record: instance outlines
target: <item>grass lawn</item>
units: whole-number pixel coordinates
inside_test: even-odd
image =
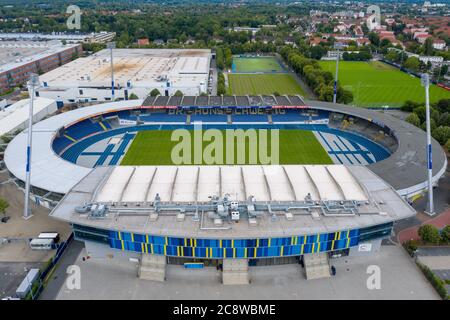
[[[178,142],[171,141],[172,130],[154,130],[150,131],[142,131],[137,134],[120,165],[173,165],[171,158],[171,153],[173,148]],[[279,137],[279,158],[280,164],[332,164],[332,161],[320,143],[311,131],[299,130],[280,130]],[[249,145],[247,140],[245,147],[238,150],[235,141],[235,155],[234,164],[237,164],[237,154],[241,152],[245,152],[246,156],[245,164],[249,164],[249,156],[248,158]],[[269,155],[271,154],[270,141],[270,133],[268,133],[269,141]],[[210,142],[203,142],[203,150]],[[225,155],[225,142],[224,144],[224,157]],[[190,131],[192,137],[193,131]],[[194,146],[192,142],[192,151]]]
[[[417,102],[425,102],[425,92],[418,78],[412,76],[382,62],[361,62],[339,61],[339,80],[343,87],[349,90],[353,93],[354,97],[352,104],[365,107],[380,106],[388,105],[394,107],[401,106],[407,100],[411,100]],[[441,99],[450,98],[450,92],[433,85],[430,88],[430,101],[435,102]],[[335,73],[335,61],[319,61],[323,69]]]
[[[234,57],[233,60],[233,72],[239,73],[266,72],[280,72],[284,70],[277,60],[273,57],[264,57],[246,58]]]
[[[231,94],[240,95],[271,95],[275,92],[278,92],[283,95],[284,94],[293,95],[298,94],[305,96],[306,94],[296,81],[292,75],[286,74],[228,74],[229,90]]]

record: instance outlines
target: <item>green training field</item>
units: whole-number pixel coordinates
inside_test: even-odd
[[[425,92],[418,78],[409,75],[391,66],[381,62],[361,62],[339,61],[339,80],[343,87],[351,91],[354,96],[353,104],[364,107],[381,106],[388,105],[394,107],[401,106],[407,100],[418,102],[425,102]],[[450,92],[433,85],[430,88],[430,101],[435,102],[441,99],[450,98]],[[320,61],[320,65],[325,70],[335,73],[335,61]]]
[[[284,71],[282,67],[277,60],[273,57],[234,57],[233,62],[232,71],[235,73],[247,73],[266,72],[270,73],[271,72],[280,72]]]
[[[172,130],[152,130],[150,131],[142,131],[137,134],[122,161],[120,165],[173,165],[178,163],[172,163],[171,156],[172,150],[179,142],[171,141]],[[299,130],[279,130],[279,160],[280,164],[332,164],[332,161],[320,143],[311,131]],[[245,152],[246,158],[245,164],[249,164],[249,145],[247,140],[245,150],[237,148],[236,141],[234,148],[234,164],[238,164],[237,157],[238,153]],[[269,155],[271,154],[270,141],[270,131],[268,134]],[[210,142],[203,142],[203,151]],[[193,154],[194,143],[191,143],[191,149]],[[224,158],[223,162],[225,162],[225,142],[224,145]],[[191,137],[194,131],[190,131]],[[194,158],[191,155],[192,163]],[[205,164],[204,160],[201,164]]]
[[[293,95],[298,94],[305,96],[305,91],[301,88],[292,75],[286,74],[228,74],[229,90],[231,94],[240,95],[271,95],[275,92],[282,94]]]

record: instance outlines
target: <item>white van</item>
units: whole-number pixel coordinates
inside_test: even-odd
[[[32,239],[30,243],[30,246],[32,250],[51,250],[54,243],[54,240],[52,239],[44,239],[34,238],[36,239]]]

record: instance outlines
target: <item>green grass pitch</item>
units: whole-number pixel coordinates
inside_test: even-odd
[[[345,89],[349,90],[353,93],[354,97],[352,104],[359,106],[366,107],[382,106],[387,105],[394,107],[399,107],[407,100],[418,102],[425,102],[425,92],[418,78],[409,75],[391,66],[381,62],[361,62],[339,61],[339,80]],[[450,98],[450,92],[433,85],[430,88],[430,101],[435,102],[441,99]],[[335,73],[335,61],[320,61],[320,65],[325,70]]]
[[[305,97],[305,93],[293,77],[292,75],[286,74],[228,74],[229,90],[231,94],[240,95],[272,95],[275,91],[281,94],[294,95],[299,94]]]
[[[173,148],[178,142],[171,141],[172,130],[153,130],[149,131],[142,131],[137,134],[122,161],[120,165],[173,165],[171,158],[171,153]],[[279,156],[280,164],[331,164],[333,163],[329,156],[315,136],[311,131],[299,130],[280,130],[279,139]],[[248,149],[248,144],[247,142],[245,150],[238,150],[235,143],[235,165],[237,162],[237,154],[244,151],[246,155],[246,164],[249,164]],[[210,143],[208,142],[203,142],[203,148]],[[193,131],[190,132],[192,137]],[[269,147],[269,155],[271,151]],[[271,133],[268,133],[269,138]]]
[[[238,73],[243,73],[266,72],[280,72],[284,70],[277,60],[273,57],[263,57],[247,58],[233,57],[233,72]]]

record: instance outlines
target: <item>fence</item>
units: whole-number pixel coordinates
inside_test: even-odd
[[[39,276],[34,283],[31,284],[31,290],[27,295],[25,299],[28,300],[36,300],[42,292],[45,287],[46,283],[46,279],[48,275],[50,275],[62,256],[69,245],[73,240],[74,236],[72,232],[67,240],[61,243],[57,246],[55,255],[51,259],[41,272]]]

